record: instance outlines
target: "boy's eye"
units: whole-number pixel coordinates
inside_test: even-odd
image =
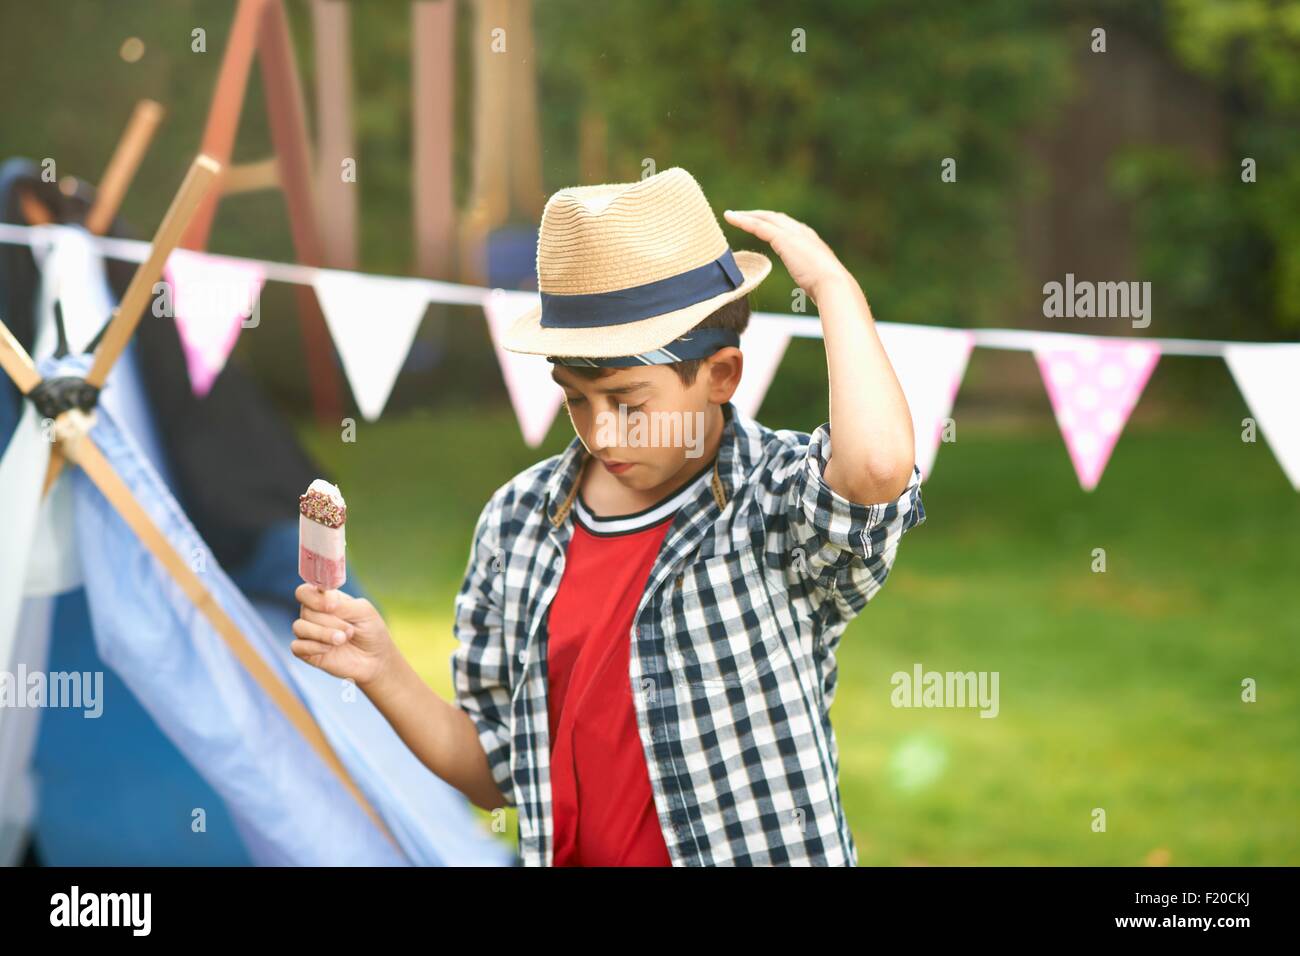
[[[570,405],[574,405],[584,403],[585,399],[581,397],[574,397],[566,396],[566,402]]]

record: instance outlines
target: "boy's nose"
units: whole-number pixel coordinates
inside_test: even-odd
[[[593,422],[579,432],[580,436],[588,452],[596,456],[604,454],[607,449],[607,444],[597,439],[607,437],[601,434],[601,429]]]

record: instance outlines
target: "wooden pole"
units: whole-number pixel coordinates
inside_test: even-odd
[[[220,173],[220,165],[209,157],[201,155],[195,159],[153,239],[148,258],[137,268],[127,289],[114,313],[95,353],[86,381],[98,387],[102,387],[117,360],[125,349],[153,293],[153,287],[161,275],[167,259],[194,215],[199,203]],[[47,495],[61,473],[65,460],[56,450],[50,457],[42,493]]]
[[[200,155],[194,160],[155,235],[147,258],[136,270],[95,353],[92,365],[86,377],[87,382],[102,387],[115,363],[129,341],[153,293],[153,286],[161,276],[167,259],[177,245],[196,212],[201,201],[209,192],[221,169],[221,164],[207,155]]]
[[[146,99],[137,103],[133,113],[97,188],[94,200],[85,220],[85,228],[92,234],[103,235],[110,227],[165,112],[159,103]]]
[[[508,211],[509,189],[507,167],[509,146],[507,97],[509,69],[507,61],[515,39],[508,30],[508,8],[504,0],[481,0],[477,5],[471,43],[473,53],[474,81],[472,124],[472,185],[467,214],[462,221],[462,281],[480,285],[488,281],[486,256],[488,235],[505,221]],[[505,30],[505,52],[493,52],[501,37],[497,29]]]
[[[456,213],[453,190],[454,89],[455,77],[455,3],[451,0],[418,0],[412,6],[413,193],[414,197],[415,271],[426,277],[450,280],[457,278],[455,264]]]
[[[318,159],[316,185],[317,210],[324,264],[334,268],[355,269],[357,265],[358,186],[355,181],[345,182],[342,175],[342,161],[357,158],[352,118],[350,35],[351,4],[328,0],[311,0],[315,56],[315,77]]]
[[[252,71],[252,58],[257,49],[257,37],[266,0],[239,0],[235,18],[217,76],[217,82],[199,150],[224,166],[229,165],[239,127],[239,114],[243,112],[243,101],[248,89],[248,76]],[[218,194],[205,196],[180,242],[183,248],[207,248],[217,210]]]
[[[298,698],[266,663],[186,562],[175,550],[98,448],[89,433],[83,433],[71,447],[60,441],[60,461],[72,457],[141,541],[214,628],[240,663],[298,731],[395,848],[402,850],[386,824],[355,783],[310,713]],[[0,366],[25,396],[42,380],[29,355],[0,319]]]
[[[226,167],[221,178],[221,195],[231,195],[280,187],[279,164],[275,156],[266,159],[239,164]]]
[[[41,383],[41,378],[35,367],[34,363],[22,345],[13,335],[5,323],[0,319],[0,366],[24,396]]]
[[[257,38],[267,0],[239,0],[230,35],[227,41],[201,143],[200,151],[224,166],[230,165],[248,80],[257,46]],[[215,194],[205,198],[197,210],[182,239],[181,247],[198,250],[206,249],[219,197]]]
[[[511,194],[510,210],[517,215],[539,220],[545,201],[542,184],[540,135],[537,115],[536,66],[532,0],[520,0],[510,6],[512,48],[509,54],[510,75],[507,102],[510,113],[509,132],[512,141],[508,151]]]
[[[220,70],[203,137],[203,151],[224,165],[229,165],[255,54],[261,66],[269,126],[278,164],[278,180],[284,193],[297,260],[312,267],[322,265],[305,116],[291,36],[281,0],[239,0]],[[328,331],[312,288],[299,285],[296,294],[305,359],[315,415],[320,423],[337,426],[342,414],[341,386]],[[205,199],[181,243],[187,249],[206,249],[220,193]]]
[[[297,730],[390,842],[397,848],[397,842],[382,819],[353,780],[306,707],[265,662],[184,559],[174,548],[102,454],[88,434],[78,440],[75,455],[78,464],[136,535],[213,627],[238,661]]]
[[[285,199],[297,260],[308,266],[323,265],[317,227],[312,168],[302,95],[288,22],[281,0],[271,0],[265,7],[258,42],[266,106],[272,141],[280,166],[280,181]],[[332,341],[313,288],[298,284],[296,291],[305,357],[317,420],[323,425],[337,427],[342,417],[341,387],[334,358]]]

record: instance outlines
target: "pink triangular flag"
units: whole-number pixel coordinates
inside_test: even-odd
[[[1155,343],[1122,339],[1079,336],[1072,344],[1060,345],[1065,340],[1055,337],[1034,351],[1056,417],[1081,486],[1090,492],[1097,485],[1120,434],[1160,357],[1160,349]]]
[[[244,321],[254,314],[265,277],[264,265],[255,261],[230,259],[178,248],[169,255],[164,272],[171,291],[174,316],[194,394],[201,398],[208,394],[234,346]]]
[[[974,344],[974,335],[969,331],[878,322],[876,328],[907,400],[913,423],[916,462],[924,480],[929,476]]]
[[[1229,345],[1225,351],[1225,360],[1258,425],[1288,478],[1296,489],[1300,491],[1300,343]]]
[[[525,442],[530,447],[538,447],[544,440],[563,401],[563,393],[551,377],[551,365],[544,356],[518,353],[505,350],[500,343],[502,337],[519,315],[538,304],[539,293],[495,289],[484,299],[484,309],[490,334],[511,402],[517,416]]]
[[[740,346],[745,361],[741,381],[731,400],[738,410],[750,418],[755,417],[790,341],[791,335],[777,323],[757,319],[742,333]]]

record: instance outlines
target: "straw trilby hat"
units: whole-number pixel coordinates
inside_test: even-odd
[[[699,184],[685,168],[673,167],[635,182],[569,187],[554,193],[544,205],[535,260],[541,302],[513,322],[502,342],[505,349],[521,353],[599,358],[647,353],[668,346],[724,304],[745,295],[769,274],[772,261],[760,252],[732,251]]]

